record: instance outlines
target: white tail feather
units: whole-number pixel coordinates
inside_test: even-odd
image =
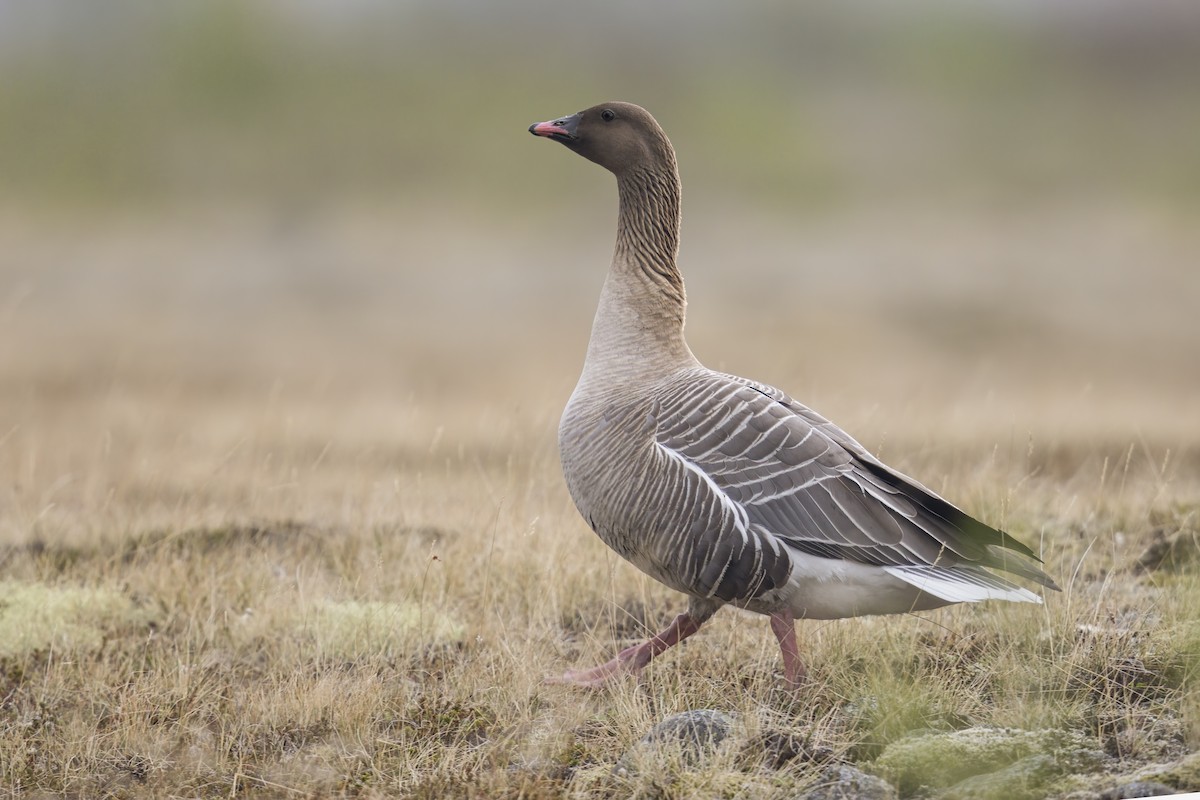
[[[1042,603],[1041,597],[1026,589],[985,571],[967,567],[952,568],[921,566],[885,566],[885,571],[929,594],[950,602],[977,602],[994,599],[1018,602]]]

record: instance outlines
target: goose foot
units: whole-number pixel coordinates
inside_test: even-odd
[[[640,674],[643,666],[650,660],[645,647],[650,643],[646,642],[639,645],[622,650],[617,656],[605,663],[591,669],[568,670],[560,676],[548,676],[544,681],[549,684],[566,684],[589,688],[599,688],[623,673]]]
[[[569,670],[560,676],[551,676],[545,679],[546,684],[567,684],[590,688],[599,688],[623,673],[638,674],[656,656],[695,633],[707,616],[698,621],[688,612],[681,614],[665,629],[647,641],[622,650],[611,660],[594,668],[583,670]]]

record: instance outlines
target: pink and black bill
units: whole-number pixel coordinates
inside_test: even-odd
[[[565,143],[573,141],[577,138],[576,130],[581,117],[580,112],[572,115],[550,121],[535,123],[529,127],[529,132],[535,135],[550,138]]]

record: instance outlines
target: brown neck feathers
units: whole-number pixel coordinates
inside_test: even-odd
[[[637,270],[659,290],[670,307],[678,309],[678,317],[682,323],[685,304],[683,279],[676,264],[679,242],[681,189],[673,155],[668,152],[664,163],[653,169],[631,169],[618,177],[619,215],[616,248],[616,258]]]

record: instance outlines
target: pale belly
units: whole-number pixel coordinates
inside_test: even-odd
[[[893,614],[925,610],[950,605],[948,601],[929,594],[875,566],[834,559],[828,559],[792,551],[793,568],[787,589],[774,599],[776,604],[790,608],[797,618],[820,619],[834,619],[866,615]],[[770,613],[770,609],[747,604],[749,610]]]

